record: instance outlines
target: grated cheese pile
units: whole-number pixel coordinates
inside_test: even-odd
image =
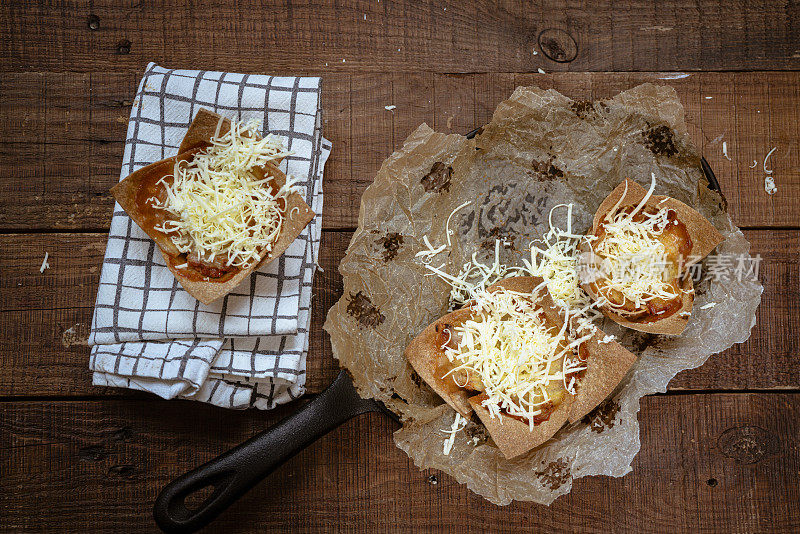
[[[554,303],[563,309],[565,313],[573,317],[577,325],[577,331],[581,334],[593,334],[597,329],[593,321],[603,317],[597,308],[605,302],[603,298],[595,302],[580,286],[578,258],[580,254],[580,244],[589,239],[584,235],[573,232],[572,222],[573,204],[558,204],[551,209],[548,217],[549,231],[540,241],[538,247],[535,241],[531,246],[531,260],[525,263],[532,276],[539,276],[546,282],[548,291],[553,299]],[[562,229],[552,223],[553,213],[560,208],[566,208],[566,229]],[[606,335],[603,342],[607,343],[616,339],[613,335]]]
[[[488,398],[482,403],[494,418],[502,412],[525,418],[532,430],[534,417],[540,414],[545,403],[553,399],[550,392],[576,394],[575,377],[570,375],[585,369],[585,364],[573,357],[580,344],[589,339],[596,330],[592,320],[602,316],[588,295],[580,288],[577,269],[578,244],[585,236],[572,233],[572,205],[556,206],[550,213],[550,231],[542,241],[542,247],[531,246],[531,262],[523,261],[524,266],[507,266],[500,261],[501,240],[495,240],[494,256],[487,262],[480,262],[476,252],[455,276],[445,271],[446,262],[437,267],[430,264],[433,259],[449,249],[451,232],[449,226],[454,214],[471,202],[459,206],[450,213],[445,228],[447,243],[437,247],[432,244],[427,235],[422,237],[425,248],[416,254],[430,274],[438,276],[451,286],[450,305],[455,308],[470,302],[477,311],[477,318],[454,329],[461,338],[457,348],[445,347],[448,359],[457,365],[442,378],[464,371],[476,376]],[[544,321],[543,311],[531,301],[531,296],[504,290],[488,293],[486,287],[511,276],[541,276],[563,310],[564,324],[560,330],[548,329]],[[569,220],[566,232],[552,225],[553,210],[566,206]],[[444,442],[445,452],[452,446],[453,433]],[[615,336],[604,336],[604,344],[613,341]],[[543,284],[531,293],[537,295],[544,289]]]
[[[586,369],[580,360],[569,358],[583,339],[565,344],[566,323],[559,329],[547,326],[543,310],[534,303],[528,295],[502,289],[492,292],[481,291],[476,295],[473,318],[452,329],[460,338],[457,348],[445,346],[445,355],[455,365],[449,374],[465,371],[476,376],[480,381],[488,398],[482,402],[493,418],[502,412],[527,419],[530,429],[534,428],[534,417],[542,413],[544,404],[552,400],[551,392],[556,383],[564,384],[568,374]],[[574,380],[565,387],[574,395]]]
[[[572,232],[572,204],[560,204],[552,208],[549,214],[548,221],[550,228],[548,232],[541,240],[541,246],[532,243],[531,250],[531,261],[527,265],[533,275],[543,278],[547,283],[548,290],[555,303],[563,307],[567,306],[586,305],[590,300],[588,296],[580,287],[578,273],[578,258],[580,242],[587,237]],[[559,208],[567,208],[567,227],[564,231],[553,224],[552,219],[554,211]]]
[[[524,267],[510,267],[500,262],[500,248],[503,243],[500,239],[495,240],[494,254],[491,263],[483,263],[478,258],[477,252],[472,254],[470,261],[464,263],[457,274],[453,275],[445,271],[446,262],[436,266],[430,265],[434,258],[441,253],[449,250],[452,245],[451,237],[455,234],[450,228],[454,215],[474,201],[467,201],[453,209],[446,220],[445,229],[445,236],[446,242],[436,247],[431,243],[427,235],[423,235],[423,243],[426,248],[417,252],[416,256],[430,273],[439,277],[451,286],[450,303],[451,310],[462,306],[468,301],[473,299],[478,292],[484,290],[489,286],[507,277],[528,275],[529,271]]]
[[[259,139],[260,123],[255,121],[243,124],[232,120],[230,129],[224,136],[219,136],[220,123],[208,149],[196,154],[191,162],[181,161],[176,163],[173,175],[165,177],[159,182],[165,189],[167,197],[162,205],[154,198],[149,199],[154,208],[164,210],[174,218],[155,228],[168,235],[181,253],[198,252],[202,260],[213,261],[218,255],[230,266],[245,267],[260,259],[264,250],[270,251],[281,230],[284,218],[279,200],[285,201],[292,191],[290,180],[276,192],[268,184],[269,178],[260,179],[252,169],[288,155],[280,138],[270,135]]]
[[[666,247],[657,239],[668,223],[668,210],[665,206],[655,213],[648,213],[641,211],[655,189],[655,175],[651,187],[643,199],[631,212],[617,211],[625,194],[609,213],[602,225],[605,231],[605,237],[594,245],[594,252],[601,261],[599,268],[603,277],[606,285],[599,289],[607,300],[609,293],[616,290],[638,309],[655,298],[670,300],[678,296],[675,288],[665,278],[667,263]],[[611,306],[620,314],[628,313],[611,302]],[[640,213],[645,217],[642,221],[634,221],[633,217]]]
[[[512,276],[521,276],[528,275],[529,271],[524,267],[507,266],[500,261],[500,252],[501,240],[496,240],[492,263],[488,264],[482,263],[477,257],[477,253],[473,253],[470,261],[465,263],[457,275],[452,275],[444,271],[445,264],[435,267],[426,263],[425,267],[433,274],[437,275],[451,286],[450,303],[451,308],[461,307],[467,302],[472,300],[489,286],[499,281]],[[425,236],[423,239],[430,248],[429,253],[437,254],[446,249],[445,245],[434,249]]]

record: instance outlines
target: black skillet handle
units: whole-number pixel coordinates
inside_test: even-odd
[[[154,508],[154,518],[159,527],[167,533],[190,533],[204,527],[239,498],[290,458],[325,434],[357,415],[370,411],[381,411],[381,406],[375,401],[362,399],[356,391],[349,376],[345,371],[341,371],[333,383],[322,393],[298,411],[242,444],[175,480],[165,487],[157,498]],[[198,508],[190,509],[185,504],[186,497],[209,486],[213,486],[213,492]]]

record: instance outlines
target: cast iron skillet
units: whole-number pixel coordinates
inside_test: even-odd
[[[364,399],[359,396],[348,373],[343,369],[327,389],[295,413],[231,450],[174,480],[161,491],[154,505],[154,518],[159,527],[166,533],[187,533],[194,532],[207,525],[234,502],[285,462],[318,439],[355,416],[368,412],[382,412],[398,422],[398,417],[380,402],[372,399]],[[212,494],[196,507],[188,508],[185,501],[188,496],[207,487],[213,487]],[[702,157],[701,164],[710,189],[721,192],[718,181],[706,160]],[[466,135],[471,139],[483,130],[479,128]]]

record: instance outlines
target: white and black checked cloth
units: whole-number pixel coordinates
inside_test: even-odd
[[[99,287],[89,342],[92,347],[90,362],[94,384],[146,390],[166,398],[184,397],[230,408],[254,407],[268,409],[304,394],[313,275],[317,264],[321,227],[323,169],[332,145],[322,137],[319,77],[279,77],[206,71],[169,70],[150,63],[141,81],[131,111],[120,178],[151,163],[175,154],[198,109],[204,107],[237,121],[262,120],[264,131],[283,136],[292,154],[281,163],[281,170],[295,177],[308,205],[318,214],[280,258],[260,269],[227,296],[207,306],[187,294],[166,267],[154,242],[119,207],[115,205]]]

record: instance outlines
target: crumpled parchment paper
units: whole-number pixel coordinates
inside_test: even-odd
[[[707,189],[698,154],[688,137],[682,107],[673,88],[644,84],[601,102],[574,101],[556,91],[522,86],[496,109],[492,120],[475,139],[437,133],[424,124],[410,135],[401,149],[388,158],[362,197],[358,227],[339,269],[344,281],[344,295],[330,311],[324,326],[331,338],[334,355],[351,374],[361,396],[379,399],[402,417],[403,427],[395,433],[395,442],[421,468],[438,468],[497,505],[522,500],[548,504],[570,490],[573,479],[589,475],[623,476],[631,470],[631,463],[640,446],[637,416],[641,396],[663,391],[678,372],[702,365],[709,356],[748,339],[762,291],[761,283],[751,278],[714,279],[707,270],[697,283],[694,313],[681,337],[658,336],[624,329],[607,320],[600,326],[641,358],[613,395],[584,420],[563,428],[544,445],[510,461],[505,459],[479,423],[471,422],[457,435],[450,455],[444,455],[442,444],[456,414],[419,378],[402,355],[408,343],[427,325],[448,311],[449,286],[426,270],[416,253],[426,248],[421,241],[426,234],[434,247],[446,243],[445,227],[452,210],[466,201],[474,202],[456,213],[450,223],[452,245],[431,261],[454,275],[475,251],[484,260],[494,255],[495,239],[503,240],[502,259],[507,265],[521,265],[522,258],[529,258],[529,243],[548,231],[548,214],[554,205],[572,202],[574,231],[588,231],[594,211],[618,183],[629,177],[648,188],[652,171],[658,180],[655,193],[669,195],[701,211],[726,238],[714,254],[748,254],[749,244],[726,213],[724,197]],[[556,210],[553,223],[564,225],[564,210]],[[714,308],[699,309],[712,301]]]

